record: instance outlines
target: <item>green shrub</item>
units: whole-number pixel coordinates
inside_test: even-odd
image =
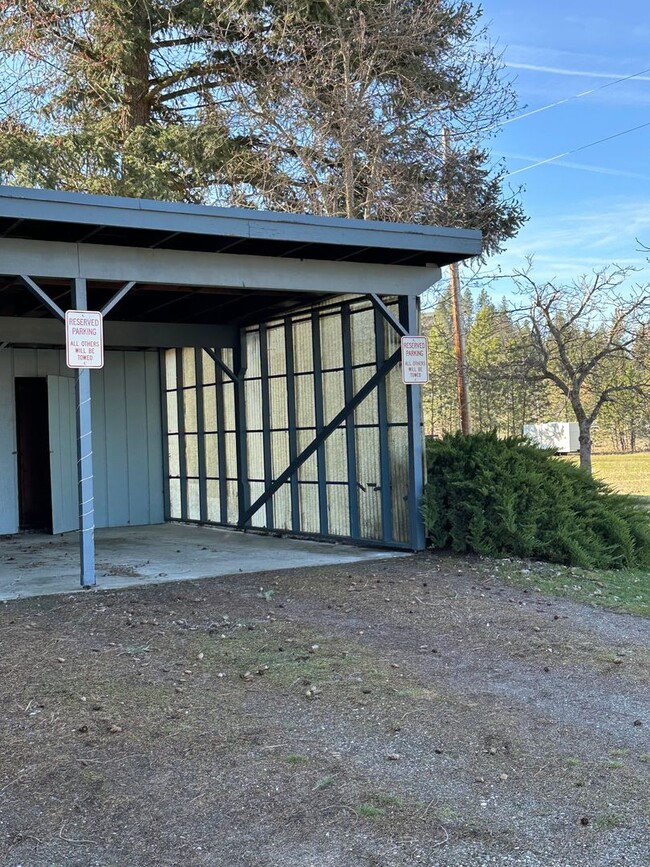
[[[428,480],[425,489],[422,508],[430,542],[434,548],[450,548],[458,552],[474,552],[487,555],[512,555],[599,569],[635,567],[650,568],[650,512],[630,496],[619,494],[572,463],[556,458],[551,451],[541,449],[520,438],[499,439],[494,433],[482,433],[469,436],[451,435],[427,443]]]

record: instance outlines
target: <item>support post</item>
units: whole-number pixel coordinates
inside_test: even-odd
[[[222,524],[232,523],[229,519],[228,509],[227,480],[226,420],[223,383],[224,379],[224,372],[219,365],[215,364],[216,394],[217,442],[219,483],[219,519]],[[212,358],[216,360],[216,356],[209,352]],[[239,520],[239,511],[236,519]]]
[[[245,377],[247,369],[247,348],[245,331],[241,328],[237,346],[234,352],[234,363],[236,379],[234,384],[235,390],[236,461],[237,465],[237,481],[239,516],[238,527],[245,529],[250,518],[248,514],[250,501],[250,489],[248,477],[247,421],[245,399]]]
[[[319,435],[324,427],[324,402],[320,314],[318,309],[313,309],[311,315],[311,324],[314,373],[314,399],[315,421],[315,434]],[[319,530],[322,535],[329,535],[328,493],[327,484],[327,468],[325,448],[322,443],[316,451],[317,463],[318,495],[319,505]]]
[[[79,501],[80,529],[80,552],[81,566],[80,583],[83,588],[93,587],[96,583],[95,560],[95,539],[93,466],[90,369],[85,368],[76,370],[76,404]],[[73,289],[73,304],[75,309],[87,310],[87,300],[86,279],[75,277]]]
[[[355,416],[353,412],[346,418],[345,427],[348,487],[348,506],[350,526],[350,535],[354,538],[359,538],[360,532],[357,457],[355,422]],[[352,366],[353,362],[352,354],[351,317],[350,303],[345,303],[342,308],[341,314],[344,395],[345,405],[349,405],[353,397],[354,380]]]
[[[393,541],[393,514],[390,459],[389,420],[386,380],[382,380],[377,387],[378,430],[379,442],[381,515],[382,519],[382,541],[387,542]],[[385,320],[380,310],[375,309],[375,353],[377,368],[385,361]]]
[[[426,543],[424,520],[421,511],[421,505],[424,487],[424,442],[422,420],[422,398],[420,385],[407,385],[407,404],[409,459],[408,511],[409,519],[409,540],[412,550],[424,550]],[[417,334],[418,324],[419,300],[418,296],[402,296],[399,300],[400,320],[410,334]]]
[[[298,454],[298,442],[296,426],[296,396],[294,350],[293,323],[291,316],[287,316],[284,320],[286,379],[287,403],[288,435],[289,458],[290,464],[294,462]],[[300,496],[297,472],[289,478],[291,509],[291,524],[293,532],[300,532],[301,528],[300,503]]]
[[[264,476],[265,487],[269,486],[273,480],[271,420],[269,376],[268,338],[266,322],[259,325],[259,343],[261,387],[262,429]],[[273,501],[269,500],[266,504],[266,529],[274,529],[274,514]]]

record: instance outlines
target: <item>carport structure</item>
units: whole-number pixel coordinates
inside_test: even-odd
[[[401,335],[419,333],[419,296],[439,279],[441,266],[480,254],[480,232],[0,187],[0,533],[46,528],[55,533],[82,529],[82,586],[95,584],[93,528],[182,521],[416,550],[425,546],[419,506],[424,481],[420,386],[404,386],[399,369]],[[63,314],[66,309],[102,310],[105,318],[106,365],[102,371],[72,371],[65,367]]]

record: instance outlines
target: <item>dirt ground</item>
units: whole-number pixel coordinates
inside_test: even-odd
[[[236,867],[400,867],[404,865],[525,865],[529,867],[601,867],[650,864],[648,621],[553,598],[500,584],[491,561],[429,554],[369,563],[9,602],[0,607],[0,864],[4,867]]]

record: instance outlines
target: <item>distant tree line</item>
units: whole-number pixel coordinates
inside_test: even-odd
[[[580,423],[582,465],[589,469],[591,450],[630,452],[650,448],[650,293],[646,287],[629,286],[630,270],[611,268],[566,285],[551,283],[537,284],[523,271],[515,275],[515,293],[497,303],[486,287],[465,290],[463,300],[473,431],[495,431],[502,436],[521,435],[524,424],[552,421],[570,421]],[[423,331],[429,335],[431,381],[424,391],[424,420],[426,433],[438,437],[458,429],[459,417],[449,295],[442,292],[432,309],[423,315]]]

